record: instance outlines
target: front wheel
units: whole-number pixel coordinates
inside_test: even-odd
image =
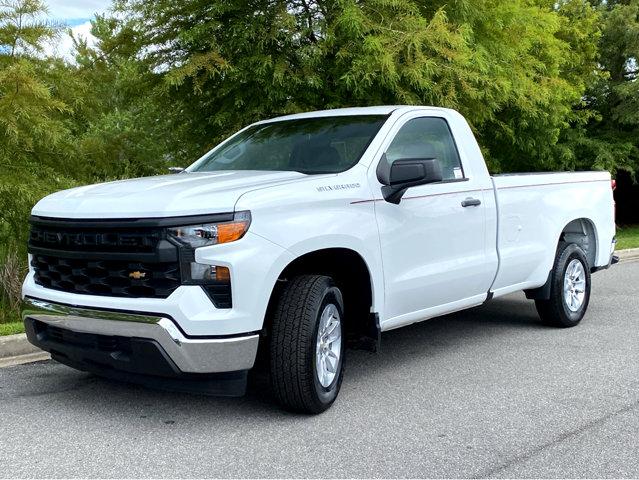
[[[308,413],[319,413],[330,407],[336,398],[342,382],[344,349],[343,320],[344,305],[341,292],[330,277],[319,275],[301,275],[290,280],[281,292],[272,320],[272,332],[270,344],[270,363],[272,388],[280,403],[289,410]]]
[[[550,298],[546,300],[536,300],[535,304],[542,321],[549,325],[559,327],[574,327],[583,319],[589,303],[591,286],[591,277],[586,257],[584,252],[577,244],[564,244],[558,251],[551,277],[551,285]]]

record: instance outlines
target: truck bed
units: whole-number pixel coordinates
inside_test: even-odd
[[[523,289],[536,287],[544,283],[552,266],[555,255],[554,248],[560,239],[553,237],[572,221],[571,228],[576,232],[589,229],[597,240],[595,245],[584,245],[591,267],[606,265],[610,260],[611,242],[614,236],[614,222],[609,221],[614,212],[602,211],[601,204],[612,204],[611,175],[607,172],[580,172],[568,173],[549,173],[508,174],[492,176],[497,212],[497,248],[499,267],[492,289],[496,296]],[[586,217],[590,220],[575,221],[576,212],[582,212],[577,216]]]

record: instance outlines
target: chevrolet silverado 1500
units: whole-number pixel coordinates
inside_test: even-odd
[[[33,208],[29,244],[30,270],[23,286],[25,324],[29,340],[68,366],[120,379],[227,395],[243,395],[248,371],[257,363],[268,366],[274,395],[288,409],[320,413],[333,403],[341,386],[346,345],[376,349],[381,332],[471,307],[519,290],[535,301],[541,320],[557,327],[577,326],[586,312],[591,292],[591,273],[614,264],[615,226],[610,173],[604,172],[553,173],[490,176],[479,147],[465,119],[455,111],[432,107],[385,106],[304,113],[258,122],[236,133],[179,174],[112,182],[71,189],[45,197]]]

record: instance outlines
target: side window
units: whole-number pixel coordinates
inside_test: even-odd
[[[387,161],[391,163],[398,159],[415,158],[437,158],[442,166],[443,180],[463,179],[464,175],[459,155],[447,123],[444,119],[433,117],[423,117],[410,120],[401,127],[386,152]]]

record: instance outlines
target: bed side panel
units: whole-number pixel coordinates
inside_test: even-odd
[[[572,173],[507,175],[494,177],[499,214],[498,225],[498,249],[500,256],[500,268],[492,288],[496,296],[519,290],[538,287],[544,284],[551,269],[562,230],[574,219],[586,218],[592,223],[596,237],[596,266],[607,265],[610,257],[610,246],[615,233],[613,214],[613,203],[609,172],[579,172]]]

